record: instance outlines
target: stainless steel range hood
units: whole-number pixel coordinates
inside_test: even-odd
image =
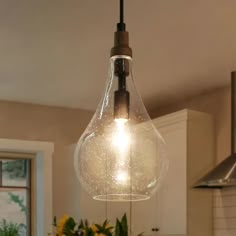
[[[219,164],[196,183],[194,187],[197,188],[221,188],[225,187],[236,186],[236,106],[236,71],[235,71],[231,73],[231,155],[224,160],[224,161]]]

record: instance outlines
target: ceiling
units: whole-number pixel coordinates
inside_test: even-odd
[[[16,0],[1,0],[0,5],[0,99],[41,104],[94,110],[103,91],[108,72],[109,58],[109,52],[113,42],[113,35],[118,17],[118,0],[42,0],[38,1]],[[150,109],[160,106],[229,84],[229,74],[231,70],[236,69],[236,0],[200,0],[196,1],[182,0],[126,0],[126,21],[134,54],[134,78],[146,105]]]

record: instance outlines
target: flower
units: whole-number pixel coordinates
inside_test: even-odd
[[[92,230],[95,234],[98,230],[98,229],[96,225],[94,223],[91,227]]]
[[[57,235],[60,236],[65,236],[63,233],[64,227],[67,221],[68,221],[70,217],[68,215],[64,215],[59,221],[57,225]]]

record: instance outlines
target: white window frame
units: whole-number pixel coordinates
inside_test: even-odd
[[[31,159],[34,164],[32,169],[33,181],[33,196],[32,203],[34,207],[32,214],[32,226],[33,232],[32,236],[38,236],[47,235],[53,231],[52,226],[53,219],[52,202],[53,192],[52,185],[52,159],[54,148],[54,144],[50,142],[34,141],[19,140],[9,139],[0,139],[0,152],[23,153],[31,153],[35,154]]]

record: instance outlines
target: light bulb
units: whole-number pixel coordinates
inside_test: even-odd
[[[110,76],[107,82],[104,95],[91,121],[79,140],[76,149],[74,157],[74,162],[76,173],[82,185],[93,198],[98,200],[117,201],[136,201],[148,199],[158,189],[162,178],[167,169],[167,160],[165,154],[165,143],[162,137],[153,124],[144,106],[141,98],[135,86],[132,76],[132,60],[130,56],[120,55],[111,56],[110,63],[111,67]]]
[[[130,176],[129,175],[127,172],[120,170],[118,170],[116,176],[116,178],[117,184],[121,184],[122,185],[127,183],[129,179]]]
[[[116,148],[118,153],[122,153],[127,152],[127,150],[130,144],[130,137],[129,130],[126,124],[128,120],[126,119],[114,119],[115,123],[114,127],[115,127],[114,133],[112,138],[112,142],[115,149]]]

